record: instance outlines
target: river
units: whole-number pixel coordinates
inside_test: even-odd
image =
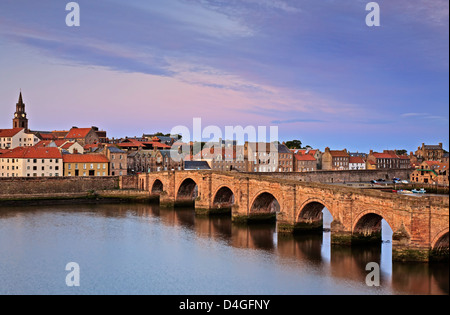
[[[361,294],[449,294],[449,264],[412,264],[392,263],[388,228],[383,228],[383,244],[378,246],[355,248],[330,247],[330,234],[301,236],[284,236],[276,234],[276,225],[234,225],[229,217],[196,217],[193,209],[160,209],[158,205],[138,204],[101,205],[76,205],[0,208],[0,294],[88,294],[237,295]],[[381,267],[381,286],[366,286],[366,265],[370,262],[377,262]],[[80,286],[67,287],[66,278],[70,271],[65,268],[70,261],[79,265]],[[329,220],[325,212],[325,221]]]

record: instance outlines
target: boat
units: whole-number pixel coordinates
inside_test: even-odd
[[[402,194],[413,194],[413,192],[408,190],[400,190],[398,191],[397,192],[397,193]]]
[[[413,193],[418,194],[425,194],[426,192],[427,191],[423,188],[419,189],[421,190],[415,190],[417,189],[412,190]]]

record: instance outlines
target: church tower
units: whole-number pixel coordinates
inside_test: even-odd
[[[25,108],[25,104],[23,102],[22,95],[21,91],[20,93],[18,102],[16,105],[16,111],[14,115],[13,122],[13,128],[25,128],[25,130],[28,130],[28,120],[26,116]]]

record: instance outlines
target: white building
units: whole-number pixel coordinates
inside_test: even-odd
[[[29,147],[33,146],[39,142],[39,138],[34,134],[26,133],[24,128],[15,128],[11,129],[0,129],[0,149],[14,149],[18,147]]]
[[[361,157],[355,156],[351,156],[349,160],[349,170],[366,170],[366,163]]]
[[[48,148],[26,147],[19,147],[0,155],[0,177],[54,177],[63,176],[63,158],[58,148]]]

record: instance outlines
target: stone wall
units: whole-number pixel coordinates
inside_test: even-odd
[[[48,194],[71,193],[83,193],[91,191],[119,189],[119,177],[47,177],[45,178],[10,178],[0,179],[0,198],[6,198],[10,195],[27,195]]]
[[[119,181],[119,185],[120,189],[138,189],[138,179],[139,179],[137,175],[128,175],[126,176],[120,176]]]
[[[362,170],[340,171],[322,171],[298,173],[250,173],[248,174],[257,175],[268,176],[283,179],[294,180],[308,182],[331,183],[358,182],[368,182],[379,179],[391,180],[394,178],[398,178],[406,180],[409,180],[412,169],[394,169],[390,170]]]

